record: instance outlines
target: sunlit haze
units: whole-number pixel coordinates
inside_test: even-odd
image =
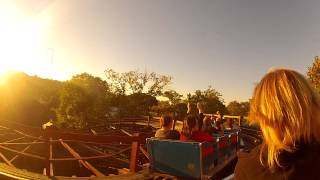
[[[37,75],[45,78],[65,80],[78,73],[85,72],[104,78],[104,69],[110,68],[120,72],[132,70],[150,71],[173,76],[172,88],[183,94],[200,89],[205,89],[209,84],[222,93],[226,102],[233,100],[245,101],[250,98],[255,83],[272,67],[285,67],[292,68],[304,74],[312,63],[314,56],[320,54],[320,15],[319,11],[320,1],[312,0],[301,1],[281,0],[258,1],[254,0],[216,0],[208,1],[170,0],[153,1],[143,0],[134,1],[128,0],[121,1],[117,0],[37,0],[21,1],[1,0],[0,5],[0,74],[12,70],[25,72],[31,75]]]

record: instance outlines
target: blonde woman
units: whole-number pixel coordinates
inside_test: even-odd
[[[249,153],[240,153],[238,156],[238,162],[236,166],[235,173],[236,179],[308,179],[320,179],[320,101],[318,95],[311,86],[304,76],[292,70],[284,69],[278,69],[266,74],[256,87],[254,93],[250,107],[249,122],[259,124],[263,134],[264,140],[261,146],[258,146]]]

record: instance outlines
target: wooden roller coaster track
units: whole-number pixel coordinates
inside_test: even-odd
[[[76,177],[74,178],[92,179],[93,177],[107,179],[154,179],[154,177],[162,176],[167,179],[174,179],[174,177],[154,172],[151,176],[149,170],[143,169],[145,163],[148,163],[148,154],[145,148],[145,138],[153,135],[155,129],[150,125],[158,123],[158,118],[143,117],[141,118],[128,118],[120,120],[110,120],[110,124],[101,126],[92,127],[84,132],[78,131],[63,130],[54,128],[43,129],[5,121],[0,121],[0,161],[0,174],[17,179],[62,179]],[[254,130],[245,127],[241,127],[245,138],[258,144],[261,137],[258,130]],[[242,118],[239,116],[226,116],[224,117],[238,119],[240,125]],[[210,114],[204,114],[207,116],[215,116]],[[139,122],[145,125],[138,126]],[[70,169],[68,166],[72,168],[70,173]],[[78,168],[79,170],[72,170]],[[22,170],[27,169],[28,171]]]
[[[43,170],[36,170],[37,174],[42,171],[44,175],[48,177],[59,176],[59,174],[54,173],[55,169],[54,164],[61,162],[73,161],[78,162],[80,167],[86,169],[92,173],[88,176],[105,177],[113,174],[107,171],[103,170],[104,168],[99,167],[88,161],[102,160],[106,160],[114,162],[117,164],[113,169],[117,170],[119,174],[134,173],[142,169],[142,164],[138,162],[139,156],[143,155],[145,159],[149,158],[144,147],[145,137],[137,133],[132,134],[123,128],[118,131],[113,130],[112,135],[107,135],[105,130],[103,134],[94,133],[76,133],[50,128],[45,130],[38,128],[27,126],[6,121],[1,121],[0,124],[0,157],[6,165],[2,165],[6,169],[19,168],[28,169],[28,166],[24,167],[18,161],[22,159],[27,159],[29,163],[37,163],[42,162]],[[59,157],[59,153],[55,153],[54,151],[59,145],[59,149],[64,149],[63,156]]]

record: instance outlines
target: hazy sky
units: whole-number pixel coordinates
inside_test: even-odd
[[[41,28],[34,32],[41,33],[41,48],[37,48],[42,54],[37,62],[29,59],[19,60],[32,65],[27,69],[20,68],[28,72],[59,79],[66,79],[79,72],[86,72],[104,77],[103,71],[108,67],[120,72],[138,69],[142,71],[146,70],[173,76],[173,83],[171,87],[181,93],[192,92],[197,89],[204,89],[210,84],[223,94],[224,99],[228,102],[232,100],[246,100],[251,96],[255,83],[272,67],[286,67],[295,69],[304,74],[312,63],[314,55],[320,54],[320,0],[314,0],[191,0],[62,0],[52,1],[38,0],[24,1],[15,1],[11,6],[20,14],[14,16],[41,23]],[[41,68],[46,72],[33,69],[35,63],[42,64]],[[24,46],[32,45],[32,40]]]

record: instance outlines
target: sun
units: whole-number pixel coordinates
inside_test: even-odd
[[[15,4],[10,3],[10,1],[4,1],[8,3],[2,4],[0,2],[0,71],[0,75],[8,71],[22,71],[27,73],[44,75],[48,74],[49,64],[50,66],[50,61],[47,53],[48,51],[44,44],[44,40],[48,23],[48,19],[41,16],[29,16],[20,11]]]

